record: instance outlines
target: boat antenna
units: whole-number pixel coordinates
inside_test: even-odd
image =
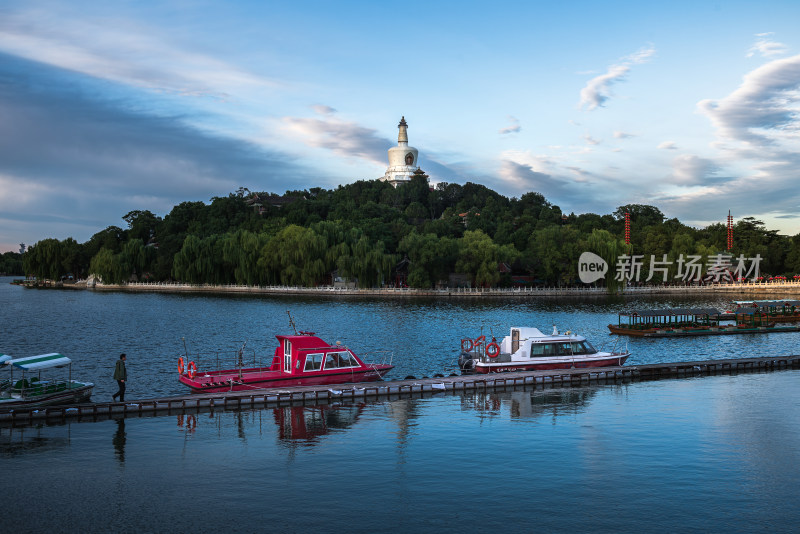
[[[298,334],[295,323],[294,323],[293,319],[289,310],[287,310],[287,314],[289,318],[289,321],[290,325],[293,329],[296,335]]]

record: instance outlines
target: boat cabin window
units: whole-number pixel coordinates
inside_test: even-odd
[[[325,355],[325,369],[342,368],[359,367],[358,363],[352,355],[348,352],[332,352]]]
[[[577,341],[573,342],[545,343],[533,343],[531,347],[531,357],[554,356],[563,356],[578,355],[593,354],[597,352],[591,344],[587,341]]]
[[[320,370],[322,365],[323,354],[318,353],[316,354],[307,354],[305,361],[305,366],[304,371],[311,371]]]

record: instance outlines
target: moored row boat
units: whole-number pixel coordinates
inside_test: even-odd
[[[34,356],[24,357],[16,359],[4,354],[0,355],[0,365],[9,371],[8,378],[0,378],[0,409],[36,408],[44,406],[85,402],[90,399],[94,384],[71,379],[71,360],[58,352]],[[68,377],[42,375],[42,372],[64,367],[68,367]],[[14,369],[21,371],[19,378],[14,377]]]

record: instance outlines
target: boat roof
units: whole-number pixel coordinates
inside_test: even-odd
[[[719,315],[720,311],[714,308],[673,308],[673,309],[639,310],[619,313],[620,316],[660,317],[687,316],[710,316]]]
[[[309,350],[335,348],[339,348],[345,350],[345,346],[340,344],[336,345],[331,345],[318,337],[309,333],[308,334],[286,335],[276,335],[276,338],[282,343],[285,338],[291,341],[295,349],[300,350]]]
[[[561,341],[565,339],[580,340],[584,340],[586,339],[570,331],[547,334],[541,332],[538,328],[532,327],[511,327],[512,332],[517,329],[520,333],[520,339],[542,338],[542,340]]]
[[[71,359],[58,353],[50,353],[41,355],[6,360],[2,363],[6,365],[12,365],[24,370],[37,370],[49,368],[61,367],[71,364]]]
[[[540,337],[549,337],[544,334],[537,328],[531,327],[512,327],[510,331],[518,330],[521,338]]]
[[[7,361],[12,359],[12,357],[8,355],[0,353],[0,364],[4,363]]]
[[[755,305],[762,308],[767,307],[799,306],[800,306],[800,300],[755,300],[751,301],[735,301],[734,303],[738,305]]]
[[[757,307],[745,307],[739,308],[730,312],[735,315],[753,315],[761,312],[761,307],[755,308]]]

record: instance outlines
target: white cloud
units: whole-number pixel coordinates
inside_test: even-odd
[[[675,150],[678,148],[674,141],[665,141],[661,143],[656,147],[659,149]]]
[[[628,133],[620,131],[615,131],[613,134],[614,138],[619,139],[626,139],[631,138],[636,136],[633,134]]]
[[[800,122],[798,115],[800,108],[800,54],[787,58],[774,60],[745,75],[743,82],[733,93],[719,100],[703,100],[698,103],[698,109],[710,119],[721,138],[742,142],[747,145],[764,147],[781,143],[790,139],[796,142]]]
[[[781,43],[768,39],[772,35],[772,31],[767,33],[757,34],[758,39],[748,51],[745,57],[751,57],[759,53],[763,57],[768,58],[784,54],[788,51],[788,47]]]
[[[630,70],[631,66],[647,62],[655,53],[655,48],[651,47],[640,49],[635,53],[623,58],[616,64],[610,66],[606,73],[602,74],[591,79],[581,91],[580,96],[579,108],[591,111],[604,105],[611,95],[611,85],[623,80]]]

